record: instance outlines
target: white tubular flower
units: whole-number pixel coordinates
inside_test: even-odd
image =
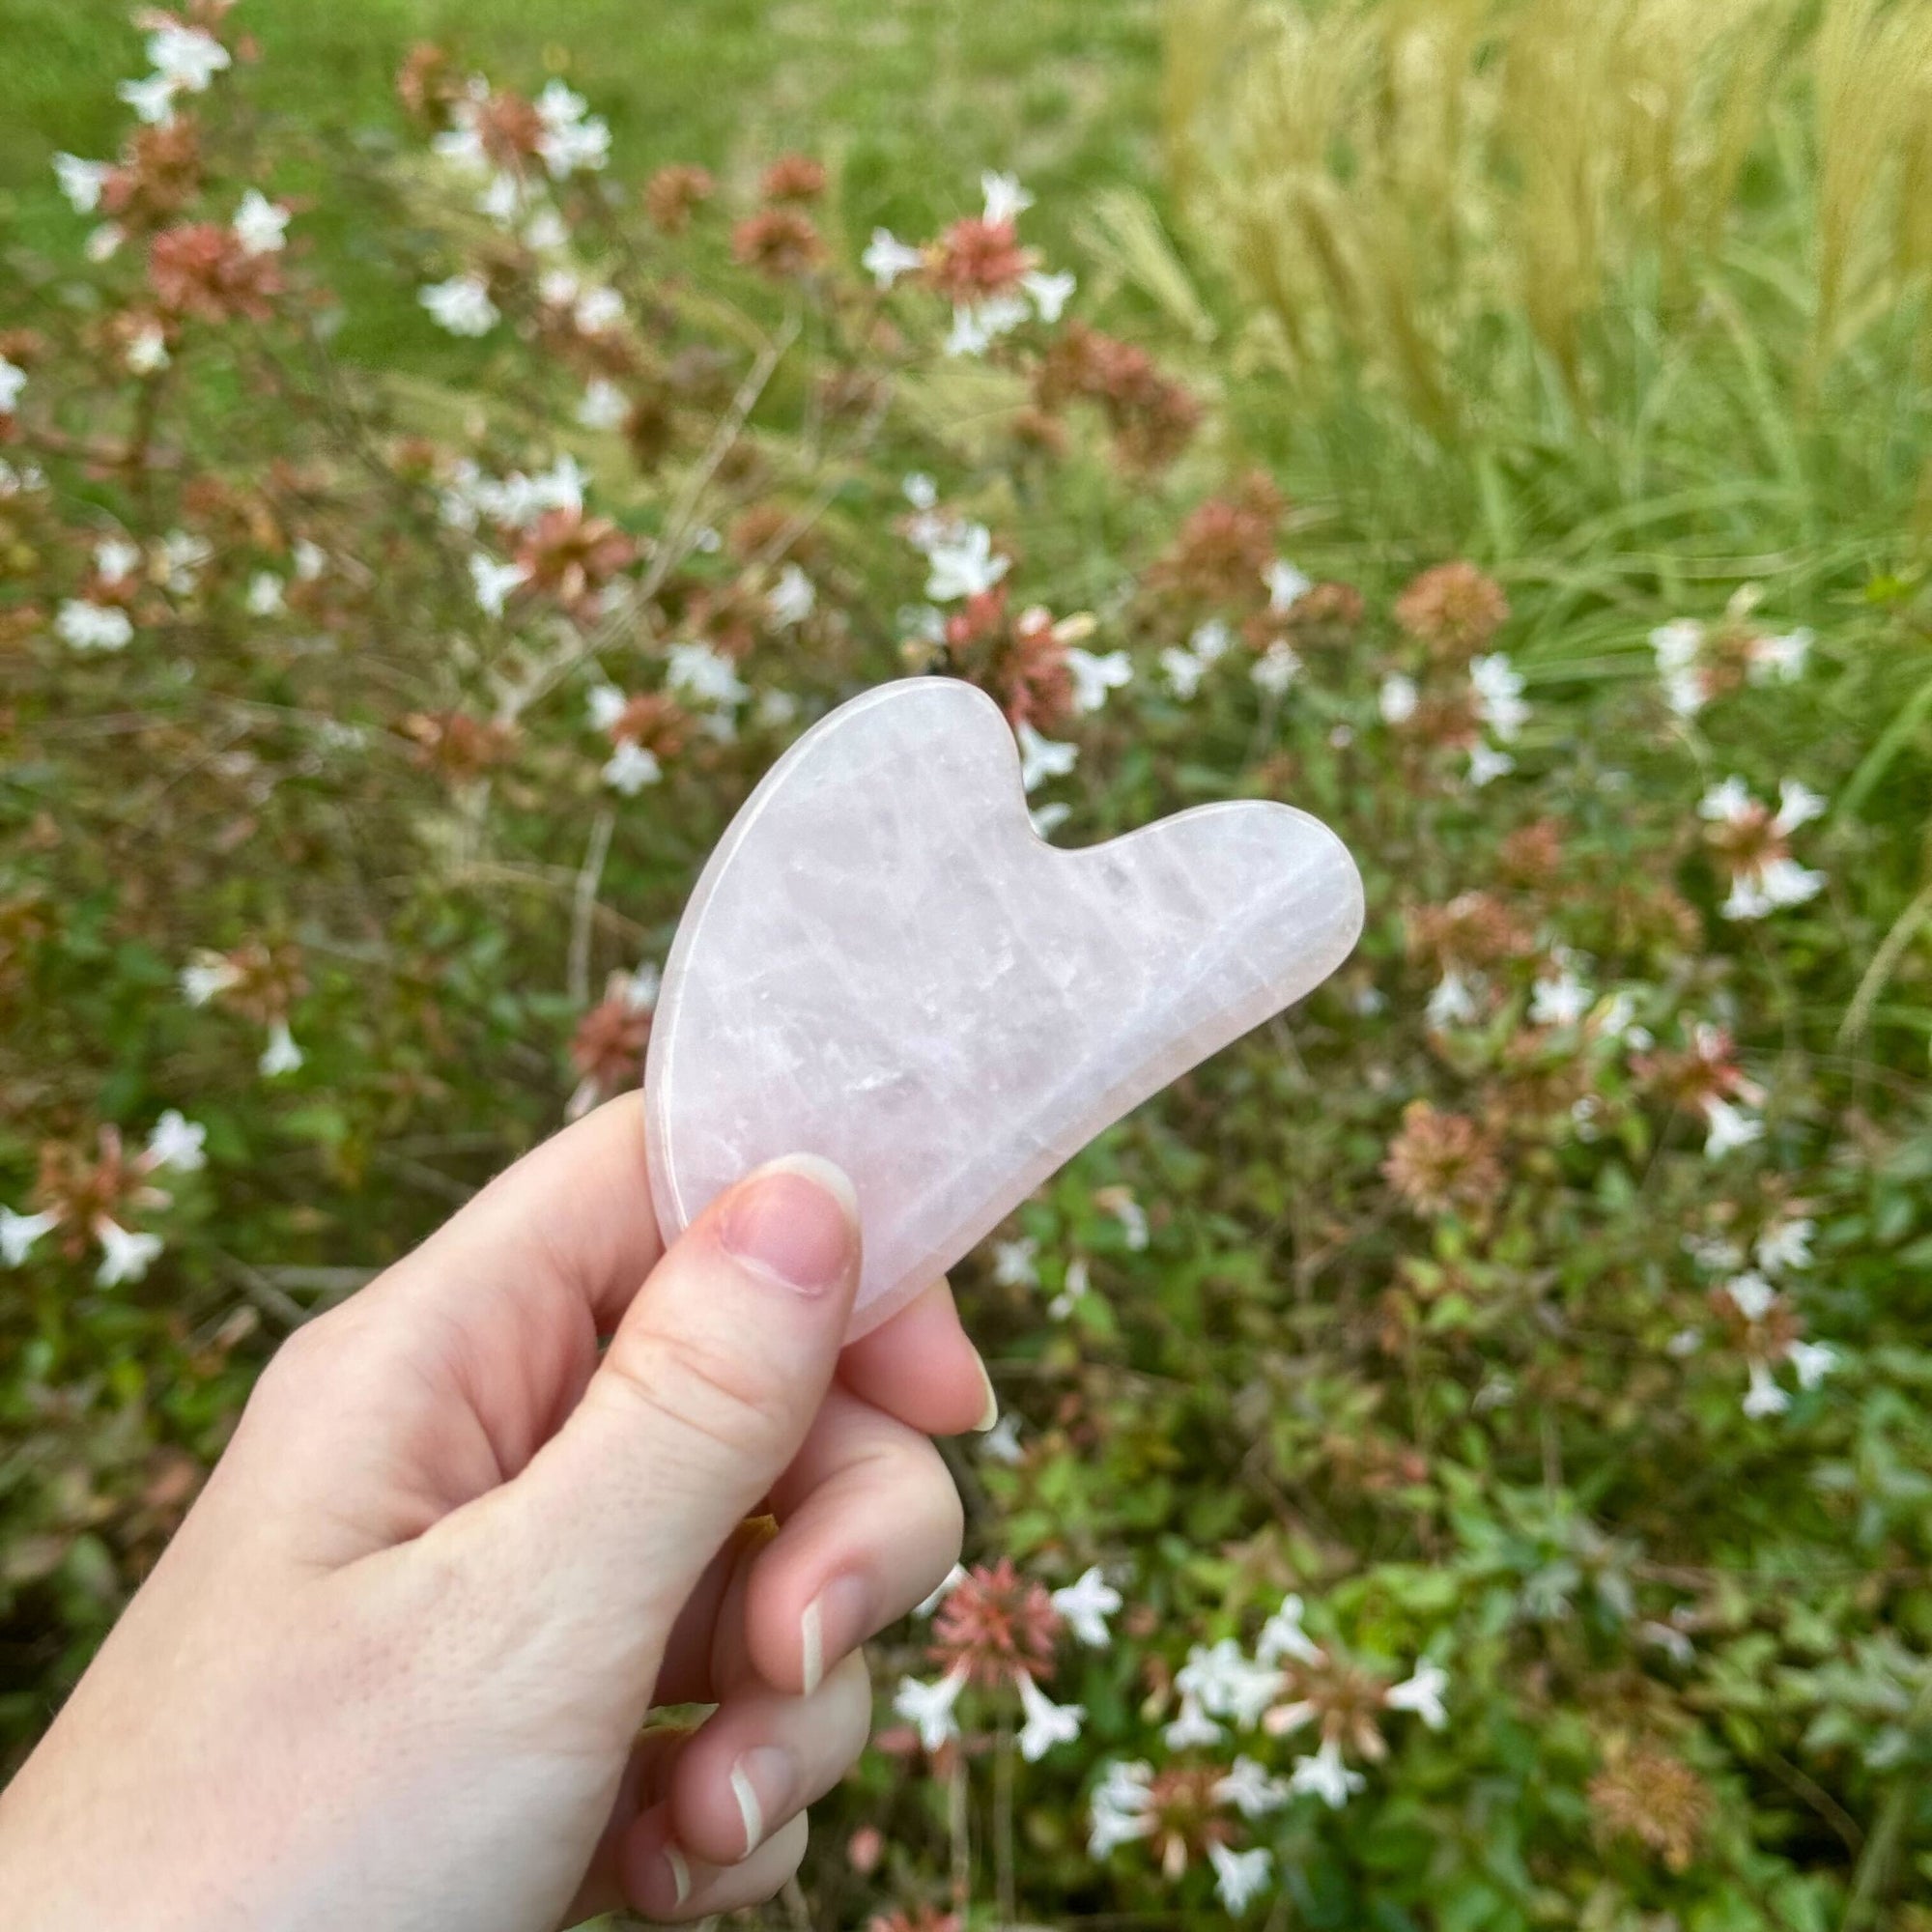
[[[929,1617],[960,1582],[964,1581],[969,1573],[962,1564],[955,1562],[946,1576],[930,1594],[916,1606],[912,1614],[923,1617]]]
[[[1262,573],[1268,591],[1270,611],[1277,614],[1287,613],[1313,587],[1311,580],[1295,566],[1285,559],[1277,558],[1270,562]]]
[[[106,179],[113,171],[110,163],[84,159],[62,152],[54,156],[53,165],[60,190],[75,213],[92,213],[98,209]]]
[[[1316,1753],[1296,1760],[1291,1771],[1291,1788],[1296,1794],[1313,1794],[1334,1809],[1342,1808],[1350,1794],[1361,1789],[1366,1781],[1363,1775],[1347,1767],[1343,1761],[1339,1744],[1333,1740],[1326,1740]]]
[[[138,376],[152,375],[168,366],[171,359],[166,344],[165,334],[159,325],[151,321],[140,324],[127,341],[123,360],[129,373]]]
[[[1125,687],[1132,681],[1133,669],[1130,658],[1123,649],[1101,655],[1092,653],[1078,646],[1071,646],[1065,653],[1067,667],[1072,676],[1074,709],[1082,714],[1097,711],[1103,707],[1110,693]]]
[[[0,1264],[10,1268],[20,1266],[40,1237],[60,1225],[61,1215],[48,1212],[24,1214],[0,1206]]]
[[[1786,835],[1825,813],[1827,808],[1827,799],[1798,781],[1786,778],[1780,781],[1778,809],[1773,819],[1774,830]]]
[[[1163,1739],[1171,1749],[1182,1749],[1196,1746],[1208,1746],[1220,1742],[1224,1734],[1221,1725],[1206,1714],[1198,1695],[1183,1691],[1179,1713],[1163,1729]]]
[[[127,1231],[103,1214],[93,1224],[93,1232],[102,1250],[102,1259],[95,1277],[97,1286],[107,1287],[140,1280],[162,1250],[164,1242],[158,1235]]]
[[[577,419],[581,426],[597,432],[611,432],[621,428],[630,415],[630,404],[624,390],[607,378],[596,378],[589,383],[577,408]]]
[[[1765,1131],[1763,1121],[1730,1102],[1713,1096],[1704,1102],[1708,1131],[1704,1151],[1707,1157],[1715,1159],[1762,1140]]]
[[[983,1457],[1009,1466],[1018,1464],[1023,1459],[1023,1451],[1018,1440],[1019,1421],[1018,1416],[1009,1411],[1000,1417],[995,1426],[979,1437],[979,1451]]]
[[[202,949],[181,973],[179,981],[184,998],[192,1007],[206,1006],[214,998],[238,984],[242,977],[241,971],[223,953]]]
[[[1829,1344],[1795,1340],[1787,1346],[1786,1358],[1792,1365],[1801,1387],[1807,1391],[1815,1389],[1827,1375],[1833,1372],[1839,1364],[1839,1352]]]
[[[286,231],[291,217],[288,209],[270,201],[251,187],[244,195],[231,225],[232,230],[244,252],[253,255],[281,251],[285,246]]]
[[[1200,657],[1189,651],[1170,646],[1161,651],[1158,661],[1169,687],[1175,696],[1185,703],[1197,695],[1208,667]]]
[[[1076,277],[1070,271],[1047,272],[1033,270],[1021,275],[1021,285],[1033,302],[1036,312],[1042,323],[1048,325],[1058,322],[1077,287]]]
[[[143,561],[143,552],[137,544],[124,538],[110,537],[98,543],[95,550],[95,568],[103,582],[114,586],[124,583],[139,569]]]
[[[1750,1322],[1760,1321],[1777,1300],[1776,1291],[1759,1274],[1746,1271],[1723,1285],[1723,1292],[1743,1319]]]
[[[155,73],[138,79],[120,81],[116,90],[118,98],[131,109],[139,120],[149,126],[169,126],[175,118],[174,102],[178,90],[177,84],[166,74]]]
[[[771,729],[781,729],[794,724],[801,708],[797,696],[789,691],[775,687],[762,690],[753,707],[753,720],[760,726]]]
[[[567,246],[570,240],[570,229],[554,209],[544,208],[537,211],[524,227],[523,238],[526,246],[538,255],[554,253]]]
[[[1272,1873],[1271,1853],[1263,1846],[1237,1852],[1218,1842],[1208,1844],[1208,1858],[1216,1875],[1215,1888],[1217,1895],[1230,1913],[1238,1916],[1265,1889]]]
[[[972,305],[955,305],[952,327],[943,344],[944,353],[952,356],[978,356],[983,355],[995,340],[1022,325],[1032,312],[1019,296],[993,296]]]
[[[305,1063],[303,1053],[293,1037],[287,1021],[279,1018],[270,1024],[268,1041],[258,1061],[258,1069],[265,1077],[275,1077],[296,1071]]]
[[[1480,788],[1516,770],[1514,755],[1480,742],[1469,751],[1467,776],[1472,786]]]
[[[983,218],[987,224],[996,225],[1013,221],[1027,209],[1034,205],[1034,197],[1021,185],[1014,174],[986,171],[980,178],[983,199]]]
[[[923,1747],[930,1753],[959,1735],[954,1707],[968,1680],[967,1668],[963,1664],[939,1680],[925,1682],[908,1677],[902,1681],[894,1698],[895,1713],[917,1727]]]
[[[1023,789],[1030,794],[1045,781],[1069,775],[1078,759],[1078,747],[1070,743],[1048,740],[1029,724],[1023,722],[1017,726],[1016,735],[1020,753]]]
[[[501,563],[479,552],[472,554],[469,559],[469,570],[478,606],[489,617],[501,617],[509,595],[527,582],[530,574],[526,566],[519,562]]]
[[[1066,1622],[1077,1640],[1088,1647],[1102,1648],[1110,1642],[1110,1634],[1106,1619],[1123,1607],[1122,1594],[1107,1582],[1101,1570],[1096,1566],[1089,1568],[1075,1582],[1051,1593],[1050,1601]]]
[[[1212,1789],[1216,1802],[1232,1804],[1245,1818],[1252,1820],[1274,1811],[1287,1803],[1292,1793],[1287,1781],[1272,1776],[1252,1758],[1242,1755],[1236,1757],[1228,1774]]]
[[[611,983],[628,1009],[635,1012],[651,1010],[655,1008],[661,989],[662,978],[660,970],[653,962],[643,961],[628,976],[612,976]]]
[[[204,1125],[189,1121],[177,1109],[168,1109],[162,1113],[152,1131],[146,1147],[146,1160],[150,1167],[185,1172],[198,1171],[206,1166],[205,1143],[207,1130]]]
[[[1815,637],[1811,629],[1801,627],[1785,634],[1766,637],[1757,641],[1747,672],[1748,680],[1754,684],[1796,681],[1803,676]]]
[[[620,689],[607,682],[592,687],[588,695],[586,706],[588,721],[594,729],[609,733],[622,717],[630,702],[628,696]]]
[[[750,694],[748,686],[739,678],[730,659],[702,641],[672,645],[667,657],[667,680],[677,695],[700,704],[729,707],[742,702]]]
[[[1534,1025],[1557,1027],[1574,1025],[1588,1013],[1594,1002],[1594,996],[1588,986],[1570,968],[1565,968],[1555,979],[1538,980],[1533,987],[1529,1016]]]
[[[930,568],[924,594],[934,603],[947,603],[986,593],[1005,578],[1009,567],[1009,559],[993,552],[991,533],[984,525],[963,524],[937,532],[923,546]]]
[[[56,633],[71,649],[84,652],[97,650],[117,651],[124,649],[133,637],[133,624],[126,611],[114,606],[100,606],[83,599],[67,599],[61,604],[54,625]]]
[[[26,371],[4,355],[0,355],[0,415],[10,414],[14,412],[28,380]]]
[[[1432,1661],[1425,1659],[1418,1662],[1410,1677],[1393,1687],[1385,1693],[1384,1702],[1391,1709],[1407,1711],[1419,1717],[1431,1729],[1441,1729],[1446,1722],[1446,1712],[1441,1695],[1448,1683],[1447,1671]]]
[[[1733,776],[1707,789],[1697,808],[1700,816],[1713,823],[1738,824],[1747,819],[1754,809],[1749,790],[1743,778]]]
[[[537,139],[537,150],[553,179],[566,179],[580,170],[598,171],[608,164],[611,137],[607,122],[588,114],[588,102],[560,80],[553,78],[534,103],[544,129]]]
[[[1144,1252],[1150,1244],[1151,1230],[1148,1214],[1126,1185],[1112,1185],[1095,1190],[1094,1203],[1118,1221],[1122,1230],[1127,1248],[1134,1252]]]
[[[1320,1663],[1325,1661],[1325,1653],[1310,1640],[1302,1627],[1305,1604],[1298,1594],[1289,1594],[1264,1627],[1256,1645],[1256,1656],[1263,1663],[1273,1664],[1286,1657],[1307,1663]]]
[[[577,298],[572,308],[572,319],[580,333],[588,336],[600,335],[615,327],[624,320],[625,312],[622,298],[615,290],[605,285],[584,290]]]
[[[1754,1420],[1783,1413],[1790,1407],[1790,1397],[1776,1381],[1767,1364],[1753,1359],[1747,1364],[1748,1387],[1741,1405],[1745,1415]]]
[[[475,274],[461,274],[440,283],[424,286],[419,292],[419,302],[437,324],[454,335],[475,338],[487,334],[501,317],[490,296],[487,282]]]
[[[781,627],[797,627],[812,614],[816,605],[816,590],[809,575],[794,561],[786,564],[767,599],[767,609],[773,622]]]
[[[1505,653],[1494,653],[1475,658],[1469,668],[1471,683],[1476,694],[1476,711],[1498,740],[1506,744],[1515,740],[1530,715],[1528,705],[1522,700],[1523,680]]]
[[[1722,916],[1732,921],[1748,922],[1764,918],[1784,905],[1800,903],[1812,896],[1822,888],[1825,875],[1807,870],[1786,858],[1762,867],[1755,877],[1738,874],[1720,909]]]
[[[605,784],[624,797],[634,797],[646,786],[658,783],[662,777],[662,767],[655,753],[627,739],[618,745],[602,767],[600,775]]]
[[[265,618],[280,614],[286,610],[283,580],[273,572],[262,571],[251,576],[244,599],[245,610],[253,616]]]
[[[1057,1705],[1043,1693],[1025,1671],[1015,1674],[1025,1722],[1016,1739],[1021,1755],[1028,1762],[1036,1762],[1056,1745],[1077,1741],[1085,1712],[1083,1705]]]
[[[1256,661],[1250,674],[1255,685],[1267,696],[1278,698],[1284,695],[1299,676],[1304,667],[1299,654],[1284,639],[1277,639]]]
[[[1234,635],[1228,624],[1220,618],[1210,618],[1198,625],[1188,639],[1188,650],[1205,665],[1210,666],[1225,657],[1234,644]]]
[[[1012,1288],[1037,1287],[1039,1283],[1037,1264],[1039,1246],[1037,1238],[1022,1236],[1012,1240],[993,1243],[993,1275],[996,1285]]]
[[[1701,649],[1705,634],[1703,625],[1695,620],[1677,619],[1652,629],[1649,638],[1661,675],[1667,677],[1690,669],[1695,663]]]
[[[1076,1256],[1066,1265],[1062,1291],[1049,1301],[1047,1312],[1052,1320],[1063,1321],[1069,1317],[1080,1299],[1091,1292],[1091,1280],[1088,1263],[1084,1257]],[[1052,808],[1042,808],[1033,814],[1037,825]],[[1040,837],[1048,836],[1047,831],[1041,831]]]
[[[1432,1029],[1442,1030],[1452,1026],[1473,1024],[1481,1015],[1474,985],[1459,972],[1450,969],[1433,990],[1426,1005],[1426,1017]]]
[[[1383,722],[1391,725],[1400,725],[1414,716],[1419,702],[1419,690],[1414,680],[1402,672],[1390,672],[1382,681],[1378,694],[1378,711]]]
[[[205,30],[169,20],[154,28],[144,44],[147,56],[156,72],[181,91],[194,93],[206,91],[214,75],[229,69],[233,62],[229,50]]]
[[[1812,1263],[1811,1242],[1816,1231],[1816,1223],[1808,1218],[1796,1218],[1765,1231],[1759,1236],[1754,1251],[1759,1268],[1769,1275],[1807,1267]]]
[[[1120,1845],[1147,1837],[1153,1830],[1151,1769],[1146,1762],[1110,1763],[1090,1801],[1089,1856],[1101,1859]]]
[[[867,246],[861,257],[862,267],[872,276],[875,286],[882,291],[891,289],[900,277],[919,271],[924,262],[922,249],[898,241],[888,228],[881,226],[873,230]]]

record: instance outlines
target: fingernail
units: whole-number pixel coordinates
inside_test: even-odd
[[[977,1433],[984,1434],[994,1428],[998,1421],[1000,1413],[1000,1406],[997,1395],[988,1371],[983,1360],[975,1350],[975,1360],[983,1385],[984,1405],[980,1418],[974,1426]]]
[[[828,1661],[836,1662],[864,1641],[871,1630],[871,1589],[863,1577],[848,1575],[835,1577],[817,1595],[803,1613],[801,1631],[803,1690],[809,1695],[823,1682]]]
[[[663,1850],[662,1857],[670,1876],[675,1903],[681,1906],[689,1897],[691,1890],[691,1876],[688,1864],[680,1849],[673,1844],[667,1844]]]
[[[745,1829],[744,1857],[749,1857],[764,1841],[767,1820],[789,1816],[797,1784],[797,1764],[791,1753],[780,1746],[759,1746],[740,1755],[733,1764],[728,1778]]]
[[[719,1235],[721,1245],[744,1264],[778,1280],[802,1294],[815,1296],[837,1285],[850,1266],[856,1247],[858,1221],[856,1194],[848,1178],[834,1163],[800,1153],[766,1164],[738,1187],[725,1208]]]

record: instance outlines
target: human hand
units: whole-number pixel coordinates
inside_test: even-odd
[[[411,1257],[288,1341],[268,1368],[204,1493],[0,1806],[0,1892],[16,1932],[452,1928],[535,1932],[626,1903],[658,1920],[691,1919],[770,1896],[803,1856],[806,1805],[836,1782],[864,1745],[871,1712],[860,1642],[928,1595],[957,1557],[961,1507],[928,1435],[988,1424],[992,1392],[943,1283],[841,1352],[860,1253],[848,1184],[823,1162],[779,1162],[746,1179],[663,1253],[646,1184],[641,1108],[634,1095],[605,1107],[518,1163]],[[639,1731],[652,1704],[717,1703],[695,1732]]]

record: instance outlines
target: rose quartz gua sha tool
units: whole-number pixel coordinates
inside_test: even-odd
[[[866,1249],[851,1335],[867,1332],[938,1278],[1090,1139],[1166,1083],[1321,983],[1350,953],[1364,919],[1360,876],[1339,838],[1307,813],[1262,800],[1208,804],[1089,849],[1058,850],[1037,838],[1029,819],[1014,739],[995,702],[965,682],[924,677],[879,686],[822,719],[775,764],[736,817],[703,870],[669,952],[649,1044],[645,1084],[651,1188],[667,1238],[682,1231],[721,1190],[765,1160],[802,1151],[836,1160],[856,1183]]]

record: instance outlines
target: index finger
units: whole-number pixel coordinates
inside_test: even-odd
[[[997,1397],[980,1356],[964,1330],[950,1285],[942,1277],[891,1319],[845,1348],[839,1359],[838,1381],[868,1404],[926,1435],[990,1430],[999,1415]]]

